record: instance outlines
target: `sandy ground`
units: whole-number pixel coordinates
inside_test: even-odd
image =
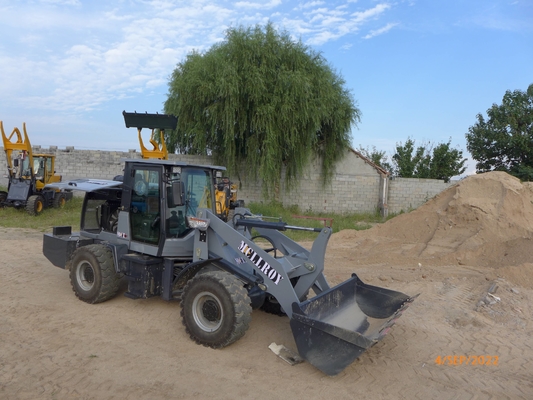
[[[42,232],[0,228],[0,399],[172,399],[187,398],[246,399],[281,398],[310,399],[533,399],[533,208],[531,188],[504,174],[488,174],[482,178],[468,179],[444,192],[417,210],[366,231],[342,231],[332,236],[326,256],[326,275],[331,284],[344,281],[355,271],[364,282],[420,296],[401,317],[388,335],[337,376],[328,377],[307,363],[290,366],[267,348],[273,342],[295,349],[288,319],[254,310],[250,328],[241,340],[221,351],[195,345],[187,336],[181,323],[179,303],[160,299],[132,300],[120,295],[99,305],[89,305],[76,299],[70,287],[68,272],[52,266],[42,255]],[[439,356],[447,362],[440,366],[436,361]],[[494,296],[486,294],[492,287]]]

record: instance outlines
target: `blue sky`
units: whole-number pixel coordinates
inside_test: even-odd
[[[429,141],[438,143],[450,141],[467,156],[465,134],[476,121],[476,113],[484,113],[494,103],[500,104],[506,90],[525,90],[533,81],[533,2],[526,0],[409,1],[337,0],[322,1],[252,0],[245,1],[203,0],[176,1],[168,0],[0,0],[0,116],[7,134],[25,121],[32,144],[47,147],[52,145],[82,149],[125,150],[139,148],[135,129],[125,129],[122,111],[161,112],[166,98],[169,77],[176,65],[192,50],[205,50],[222,39],[228,27],[272,23],[322,53],[334,69],[342,75],[362,112],[361,124],[352,132],[352,145],[385,150],[390,157],[396,145],[410,137],[420,144]],[[475,170],[474,162],[469,160],[468,173]]]

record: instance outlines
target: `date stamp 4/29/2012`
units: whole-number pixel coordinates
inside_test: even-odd
[[[455,355],[450,355],[440,356],[440,355],[436,357],[435,362],[438,365],[450,365],[454,366],[461,365],[472,365],[497,366],[499,362],[499,357],[494,355]]]

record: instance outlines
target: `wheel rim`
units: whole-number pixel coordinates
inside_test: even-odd
[[[63,197],[62,196],[59,200],[59,207],[62,208],[64,207],[66,203],[66,199]]]
[[[38,214],[39,213],[43,210],[43,204],[41,200],[37,200],[35,204],[35,210]]]
[[[205,332],[214,332],[222,325],[222,321],[224,316],[221,301],[211,293],[207,292],[201,292],[194,298],[192,306],[192,313],[196,324]]]
[[[94,270],[91,264],[85,261],[78,264],[76,271],[76,280],[79,286],[82,290],[87,291],[91,290],[94,285],[94,281],[95,277]]]

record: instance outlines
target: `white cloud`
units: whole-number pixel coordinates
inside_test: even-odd
[[[270,9],[274,8],[278,6],[282,3],[281,0],[271,0],[268,2],[250,2],[244,1],[236,2],[235,5],[236,8],[251,9]]]
[[[45,4],[60,5],[65,5],[80,6],[81,4],[82,3],[78,0],[40,0],[40,2]]]
[[[67,111],[81,111],[92,110],[111,100],[128,98],[139,93],[149,93],[165,86],[173,69],[193,49],[204,50],[222,39],[228,26],[263,24],[270,20],[281,21],[280,26],[311,45],[320,45],[357,32],[366,22],[377,18],[389,8],[389,4],[381,3],[363,11],[350,12],[345,0],[336,7],[329,7],[325,1],[312,1],[300,3],[298,11],[282,4],[282,0],[271,0],[267,2],[240,1],[234,4],[212,0],[194,0],[187,2],[163,0],[105,3],[101,6],[88,5],[77,0],[42,0],[40,6],[33,3],[7,2],[0,12],[0,34],[4,38],[0,44],[0,86],[6,95],[1,101],[15,103],[20,107]]]
[[[340,47],[340,49],[346,51],[350,49],[353,45],[352,43],[346,43]]]
[[[323,1],[309,1],[311,2],[301,3],[296,7],[295,6],[294,10],[299,11],[305,9],[307,9],[323,5],[326,3]]]
[[[344,7],[337,7],[333,9],[321,8],[313,10],[305,15],[309,17],[308,25],[312,26],[307,43],[311,45],[321,45],[329,41],[338,39],[346,35],[353,34],[359,31],[362,26],[371,20],[375,20],[386,11],[392,7],[386,3],[381,3],[367,10],[348,13]]]
[[[356,12],[352,14],[353,20],[356,22],[363,22],[371,18],[378,16],[391,7],[389,4],[383,3],[377,5],[373,8],[360,12]]]
[[[369,34],[366,35],[362,38],[366,39],[369,39],[374,37],[385,33],[389,31],[393,28],[399,24],[397,23],[390,23],[385,26],[379,29],[375,30],[371,30]]]

